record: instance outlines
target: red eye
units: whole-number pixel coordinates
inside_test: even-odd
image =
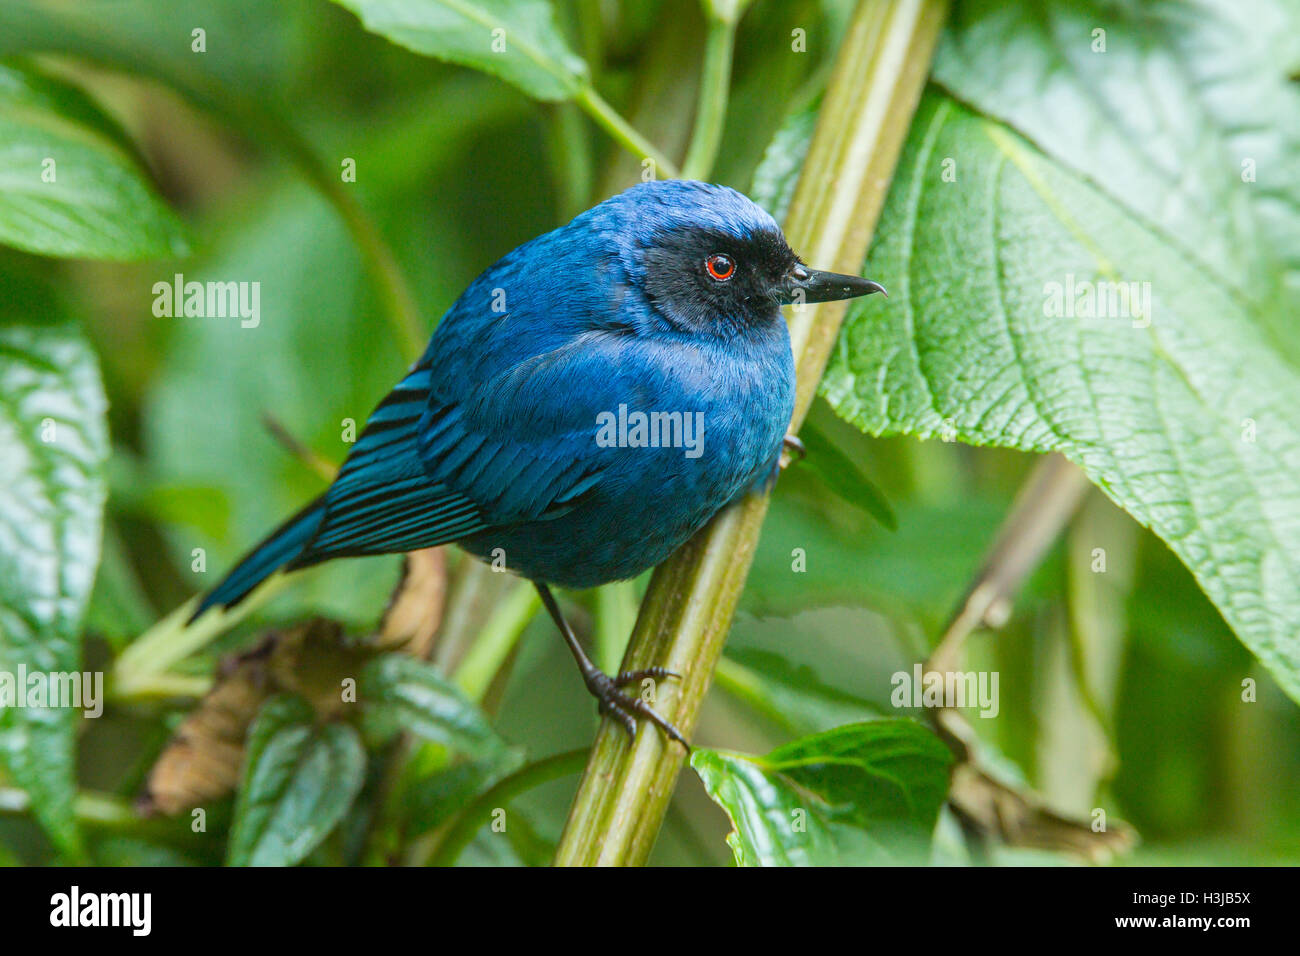
[[[712,278],[719,281],[727,281],[735,272],[735,263],[729,256],[722,254],[712,254],[706,260],[706,269]]]

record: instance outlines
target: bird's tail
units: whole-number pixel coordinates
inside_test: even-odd
[[[203,598],[190,619],[191,623],[210,608],[216,606],[228,608],[238,604],[264,580],[278,570],[300,558],[321,524],[325,511],[325,501],[322,495],[279,527],[239,562],[216,587]]]

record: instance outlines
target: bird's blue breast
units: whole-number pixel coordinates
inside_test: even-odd
[[[600,349],[575,372],[568,396],[555,396],[582,409],[583,424],[570,438],[570,449],[599,468],[599,479],[560,514],[491,528],[461,542],[469,551],[487,559],[501,555],[510,569],[530,578],[579,589],[631,577],[661,562],[727,504],[758,486],[772,474],[793,408],[794,377],[786,327],[778,321],[764,338],[741,352],[680,344],[630,342]],[[679,419],[683,441],[674,446]]]

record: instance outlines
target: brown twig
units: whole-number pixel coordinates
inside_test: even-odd
[[[338,469],[337,465],[317,453],[299,439],[275,416],[269,412],[263,412],[262,419],[263,424],[272,437],[284,447],[287,451],[328,482],[333,481]]]
[[[928,673],[946,674],[957,668],[966,638],[979,627],[1001,628],[1009,618],[1014,596],[1073,518],[1091,485],[1081,470],[1058,454],[1044,457],[1034,468],[1002,524],[990,550],[972,580],[924,669]],[[1003,783],[981,767],[975,731],[956,709],[946,707],[926,710],[932,724],[957,757],[948,802],[959,819],[975,858],[984,859],[990,838],[1009,846],[1065,852],[1097,864],[1129,849],[1137,842],[1134,831],[1119,820],[1097,826],[1049,810],[1035,793]]]
[[[993,544],[967,589],[927,665],[927,670],[946,671],[952,669],[967,636],[980,626],[1001,627],[1010,617],[1012,597],[1062,532],[1081,503],[1090,483],[1080,469],[1058,454],[1051,454],[1042,459],[1034,468],[1001,526]]]

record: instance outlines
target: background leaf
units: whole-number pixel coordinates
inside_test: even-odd
[[[918,113],[866,270],[899,290],[886,306],[870,302],[853,307],[821,389],[838,412],[871,433],[907,433],[1066,455],[1133,516],[1159,534],[1182,558],[1238,634],[1295,698],[1300,693],[1300,515],[1300,375],[1271,348],[1248,303],[1212,281],[1163,235],[1005,128],[937,95],[929,95]],[[1053,315],[1053,282],[1073,301],[1071,286],[1124,281],[1149,289],[1150,319]],[[944,157],[960,157],[957,182],[945,182],[941,174]]]
[[[753,174],[750,196],[779,222],[784,220],[788,212],[803,164],[807,154],[821,105],[821,97],[796,110],[787,117],[769,144]]]
[[[187,250],[181,225],[165,204],[154,195],[135,159],[94,104],[77,89],[31,71],[0,63],[0,204],[0,241],[34,253],[68,257],[123,259],[184,255]]]
[[[474,799],[480,796],[503,778],[523,766],[525,755],[521,748],[500,750],[495,756],[476,760],[467,760],[448,767],[443,767],[419,778],[414,784],[405,789],[406,826],[408,834],[415,835],[429,831],[448,822]]]
[[[163,366],[145,411],[145,439],[151,452],[154,509],[166,514],[169,543],[192,591],[207,589],[255,541],[321,491],[326,483],[274,439],[262,422],[271,413],[293,434],[336,463],[343,459],[350,447],[343,439],[346,418],[361,426],[378,397],[392,385],[402,361],[368,305],[355,251],[331,211],[301,186],[267,196],[235,246],[216,240],[214,258],[187,268],[185,279],[258,283],[262,319],[256,327],[243,328],[239,319],[157,319],[157,331],[170,333]],[[307,603],[325,616],[351,621],[372,619],[395,580],[396,562],[383,556],[368,562],[330,565],[294,584]],[[309,340],[321,354],[350,355],[347,375],[320,378],[305,361],[288,363],[273,376],[265,376],[259,357],[270,353],[303,356]],[[208,555],[204,574],[193,573],[190,553],[201,546]],[[218,538],[210,526],[223,507],[231,518]],[[394,576],[377,571],[386,565]]]
[[[762,757],[698,749],[690,759],[710,795],[730,817],[734,829],[727,839],[740,866],[868,864],[922,858],[947,790],[951,753],[930,731],[910,720],[882,720],[848,725],[787,744]]]
[[[76,671],[82,666],[78,628],[90,594],[99,557],[105,485],[103,468],[107,450],[104,393],[93,353],[75,327],[60,324],[16,325],[14,320],[44,320],[49,313],[22,315],[24,309],[44,311],[53,307],[36,299],[20,302],[17,284],[6,287],[15,297],[0,304],[0,670],[14,674],[19,666],[42,673]],[[75,856],[81,851],[73,814],[76,709],[0,708],[0,755],[16,782],[29,792],[38,818],[61,850]]]
[[[881,715],[883,708],[823,682],[810,666],[793,664],[785,657],[758,649],[741,647],[730,649],[719,665],[717,680],[719,686],[791,732],[804,734],[822,732],[847,723],[871,719]]]
[[[345,724],[314,725],[311,708],[299,698],[279,695],[266,703],[250,730],[245,767],[231,832],[228,861],[231,866],[291,866],[303,860],[339,823],[364,783],[365,753],[356,730]]]
[[[358,15],[366,28],[418,53],[461,64],[495,74],[537,99],[555,101],[571,99],[582,85],[587,69],[582,60],[570,51],[554,23],[553,12],[548,0],[335,0]]]
[[[807,457],[802,463],[821,479],[827,490],[834,492],[847,502],[862,508],[890,530],[897,530],[897,520],[884,494],[820,428],[815,421],[809,420],[800,431],[800,438],[804,445]]]
[[[1200,0],[1119,5],[1087,0],[1067,5],[1031,0],[961,3],[935,62],[935,80],[964,103],[1011,126],[1060,164],[1074,170],[1154,228],[1206,272],[1206,281],[1230,285],[1237,296],[1262,302],[1282,296],[1294,306],[1300,293],[1300,91],[1291,74],[1300,63],[1300,6],[1268,0]],[[1266,309],[1258,317],[1278,321],[1280,332],[1290,333],[1291,318]],[[1291,342],[1295,360],[1294,334],[1283,334],[1278,343]]]
[[[398,728],[470,756],[492,758],[500,756],[505,746],[482,712],[475,706],[431,664],[400,653],[391,653],[380,656],[366,665],[358,682],[358,700],[366,707],[367,719],[378,732]]]

